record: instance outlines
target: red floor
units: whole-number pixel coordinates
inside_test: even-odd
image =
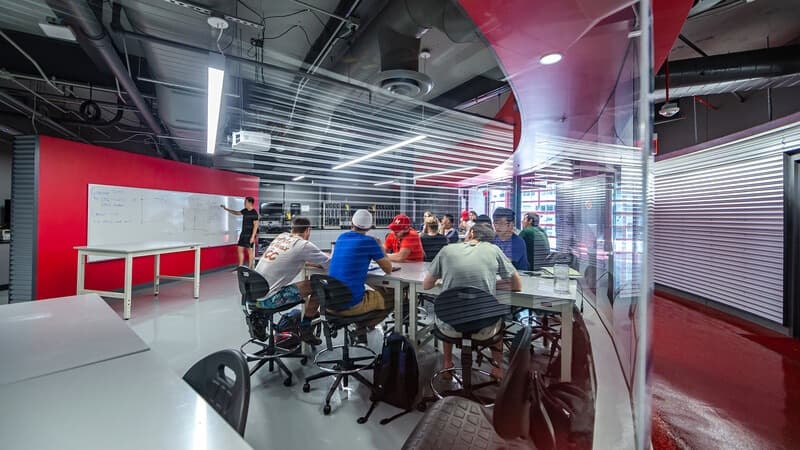
[[[655,449],[691,448],[696,449],[727,448],[758,449],[800,449],[800,342],[701,305],[658,296],[655,300],[653,327],[653,442]]]

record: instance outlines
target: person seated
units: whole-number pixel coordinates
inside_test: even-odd
[[[444,246],[448,245],[448,239],[443,235],[438,233],[438,223],[435,217],[430,217],[425,221],[424,233],[421,237],[421,241],[424,252],[424,261],[428,262],[432,261]]]
[[[529,266],[529,270],[539,270],[549,255],[550,251],[549,240],[545,231],[539,226],[540,218],[538,214],[534,213],[526,213],[523,222],[524,229],[519,233],[519,237],[522,238],[526,245],[527,255]]]
[[[491,294],[498,299],[510,295],[510,291],[520,291],[522,283],[518,273],[510,261],[497,246],[492,244],[495,234],[491,227],[484,223],[476,223],[470,230],[463,244],[449,245],[443,248],[431,264],[423,281],[423,289],[428,290],[433,288],[437,280],[442,279],[442,290],[460,287],[473,287]],[[474,340],[487,340],[501,331],[504,321],[500,319],[495,323],[471,335]],[[502,378],[502,370],[499,366],[502,359],[502,341],[492,348],[492,358],[498,367],[494,367],[491,373],[494,378]],[[454,367],[452,356],[452,344],[443,343],[443,369]],[[456,338],[462,335],[446,323],[437,320],[435,325],[445,335]],[[496,281],[499,274],[501,281]]]
[[[454,220],[452,215],[445,213],[441,221],[441,230],[442,234],[446,237],[449,243],[457,243],[460,238],[457,230],[453,226]]]
[[[527,255],[527,249],[524,240],[514,233],[514,222],[515,214],[511,209],[503,207],[499,207],[494,212],[492,216],[494,228],[496,235],[493,241],[513,263],[514,267],[518,270],[529,270],[529,265]]]
[[[270,289],[265,299],[257,301],[257,306],[272,308],[286,304],[305,301],[304,318],[301,322],[301,340],[314,345],[318,345],[322,342],[311,332],[311,320],[318,315],[319,303],[313,295],[309,280],[292,283],[306,263],[326,267],[331,259],[314,244],[308,240],[311,233],[311,225],[309,219],[302,217],[296,217],[292,223],[291,232],[280,234],[273,240],[260,259],[255,268],[268,282]]]
[[[364,209],[359,209],[354,214],[351,221],[351,231],[342,233],[336,241],[328,272],[330,276],[340,281],[350,289],[352,297],[347,309],[335,311],[337,315],[347,316],[360,315],[379,310],[387,313],[369,323],[359,324],[358,342],[365,343],[367,329],[373,327],[385,319],[394,307],[394,296],[390,294],[389,290],[381,288],[366,288],[365,283],[371,261],[375,261],[380,268],[387,274],[392,273],[392,265],[390,261],[385,255],[376,238],[366,235],[372,226],[372,214]]]
[[[418,232],[412,228],[410,219],[407,215],[401,214],[397,214],[389,225],[390,233],[387,234],[384,246],[385,250],[390,261],[395,262],[422,262],[424,259],[424,253]]]

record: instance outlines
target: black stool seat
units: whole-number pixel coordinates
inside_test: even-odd
[[[320,303],[320,321],[324,330],[326,347],[315,356],[314,363],[322,372],[306,377],[303,389],[304,393],[311,391],[310,382],[330,376],[336,377],[328,390],[322,412],[326,415],[331,413],[330,400],[340,384],[347,388],[350,376],[371,389],[373,384],[363,376],[360,372],[372,367],[379,355],[366,346],[352,343],[347,327],[353,324],[366,323],[386,316],[386,311],[372,311],[364,314],[348,316],[337,314],[337,310],[342,311],[352,299],[352,294],[349,288],[340,281],[327,275],[316,274],[311,276],[311,284],[316,296]],[[342,345],[332,345],[332,334],[339,329],[344,329]],[[336,350],[341,350],[341,357],[329,360],[327,356]],[[351,352],[357,352],[361,355],[351,355]]]
[[[417,425],[403,446],[402,450],[476,450],[499,449],[536,449],[531,442],[523,439],[506,440],[499,436],[494,430],[491,419],[486,416],[485,409],[479,404],[462,397],[450,396],[435,403],[426,413]]]
[[[237,267],[237,273],[240,292],[242,296],[241,302],[251,338],[240,346],[240,350],[246,357],[247,362],[258,362],[250,371],[251,376],[266,364],[269,364],[269,370],[273,372],[275,364],[285,374],[284,385],[289,387],[292,383],[292,373],[281,359],[298,358],[304,366],[308,359],[301,353],[301,345],[300,336],[293,332],[291,338],[283,342],[276,342],[275,332],[276,328],[273,318],[275,314],[294,308],[303,302],[291,302],[275,308],[268,308],[258,307],[256,301],[265,297],[270,290],[267,280],[259,273],[245,266]],[[252,352],[253,346],[259,349]]]

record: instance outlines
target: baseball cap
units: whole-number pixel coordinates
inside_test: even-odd
[[[411,222],[410,218],[406,215],[402,214],[397,214],[394,218],[392,222],[388,227],[391,231],[398,232],[411,228]]]
[[[491,225],[492,223],[492,219],[487,215],[486,214],[482,214],[477,216],[475,223],[483,223]]]
[[[353,215],[351,221],[352,225],[360,229],[370,229],[372,226],[372,214],[368,210],[364,209],[358,209]]]
[[[469,215],[468,211],[467,210],[463,210],[460,215],[461,219],[461,220],[465,221],[468,219]]]

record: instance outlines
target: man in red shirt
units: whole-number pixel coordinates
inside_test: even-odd
[[[424,259],[424,254],[419,233],[412,228],[410,218],[403,214],[398,214],[389,226],[391,232],[387,235],[385,243],[385,250],[390,261],[397,262],[422,262]]]

